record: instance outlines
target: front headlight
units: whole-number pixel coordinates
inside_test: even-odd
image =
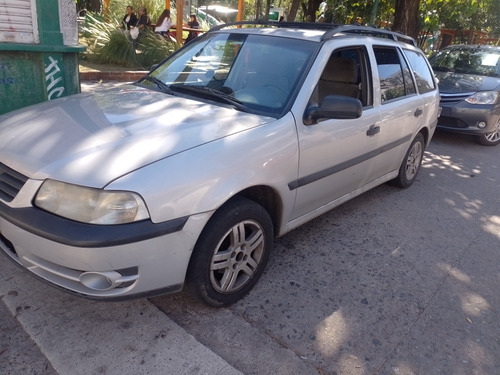
[[[499,96],[499,93],[495,91],[486,91],[482,92],[478,92],[464,100],[471,104],[495,104]]]
[[[137,194],[131,192],[121,191],[109,191],[79,186],[51,180],[46,180],[42,185],[35,198],[35,205],[54,214],[77,221],[88,223],[106,225],[129,223],[149,218],[149,214],[143,199]]]

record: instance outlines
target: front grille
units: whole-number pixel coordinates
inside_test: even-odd
[[[27,177],[21,174],[1,163],[0,164],[0,199],[10,203],[12,201],[28,179]]]
[[[438,119],[438,125],[444,126],[452,128],[460,128],[460,129],[468,127],[466,123],[459,119],[452,117],[440,116]]]
[[[474,94],[474,92],[470,92],[468,93],[462,93],[452,94],[440,93],[440,99],[441,103],[445,103],[450,104],[458,103],[466,99],[472,95]]]

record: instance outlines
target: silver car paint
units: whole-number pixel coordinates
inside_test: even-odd
[[[0,217],[0,231],[18,247],[19,261],[35,273],[67,288],[69,282],[58,277],[73,277],[74,270],[105,271],[135,266],[139,267],[139,280],[129,289],[96,292],[82,287],[77,280],[71,285],[73,289],[85,294],[101,297],[132,294],[168,286],[181,287],[192,250],[201,231],[215,210],[232,196],[249,187],[263,185],[273,189],[279,197],[282,210],[278,236],[353,197],[395,176],[410,142],[421,127],[428,127],[431,137],[437,116],[437,100],[432,104],[418,103],[429,111],[418,125],[412,117],[413,104],[398,101],[382,106],[376,97],[373,107],[364,109],[363,118],[355,120],[330,120],[311,126],[302,124],[302,115],[322,68],[333,49],[353,45],[389,44],[383,40],[350,38],[334,43],[326,43],[311,72],[303,84],[290,113],[277,120],[184,98],[178,98],[133,86],[91,97],[80,95],[16,112],[2,118],[4,122],[0,131],[7,137],[0,139],[0,157],[11,167],[31,177],[11,206],[28,207],[39,185],[47,177],[84,185],[111,189],[136,191],[145,199],[153,222],[160,222],[183,216],[190,216],[182,231],[136,243],[111,247],[86,249],[68,247],[25,232]],[[406,140],[391,151],[311,184],[295,189],[290,188],[290,184],[307,175],[358,156],[360,152],[375,150],[385,141],[384,135],[391,128],[407,122],[394,137]],[[40,147],[36,137],[23,138],[31,128],[27,122],[50,113],[55,115],[40,125],[52,135]],[[389,129],[373,140],[365,135],[367,128],[376,122]],[[57,142],[67,142],[72,152],[58,154]],[[386,124],[387,113],[400,113],[398,123]],[[372,64],[375,94],[378,90],[378,75]],[[333,184],[344,187],[330,195],[325,194]],[[76,109],[87,118],[67,115]],[[402,113],[397,112],[400,105],[406,106]],[[37,249],[36,257],[29,249]],[[65,110],[55,109],[58,103]]]
[[[298,153],[296,131],[293,117],[289,114],[282,118],[266,125],[252,128],[174,155],[142,168],[111,183],[109,189],[125,189],[138,192],[145,199],[154,222],[159,222],[196,213],[215,210],[234,195],[251,186],[268,186],[275,190],[282,199],[285,220],[295,201],[295,192],[288,189],[288,184],[297,178]]]
[[[93,96],[81,94],[46,103],[40,106],[27,108],[2,116],[1,120],[0,158],[12,168],[34,179],[50,178],[66,182],[94,187],[104,187],[111,181],[145,165],[189,149],[268,122],[275,119],[245,113],[229,108],[163,94],[135,86],[129,85],[121,88],[97,93]]]
[[[300,149],[299,179],[333,165],[339,165],[392,142],[399,142],[398,146],[377,156],[338,173],[334,174],[298,189],[296,204],[286,230],[293,229],[370,189],[395,177],[410,143],[422,128],[428,128],[430,141],[435,130],[437,120],[439,95],[437,90],[424,95],[415,95],[411,98],[407,97],[382,104],[377,94],[380,90],[378,73],[372,49],[368,48],[373,79],[374,105],[363,109],[362,118],[350,120],[329,120],[308,126],[298,121],[297,127]],[[345,40],[325,43],[292,109],[296,118],[301,119],[315,85],[333,50],[356,45],[356,39],[346,38]],[[381,132],[372,138],[366,137],[366,132],[371,125],[381,126]],[[376,45],[390,44],[376,38],[364,38],[364,45],[371,47],[371,42]],[[423,109],[423,115],[417,118],[413,115],[418,108]],[[414,48],[405,46],[408,50]]]

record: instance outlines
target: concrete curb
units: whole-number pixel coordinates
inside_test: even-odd
[[[136,81],[143,77],[149,71],[90,71],[86,72],[79,72],[80,81],[108,81],[127,82],[131,82]]]

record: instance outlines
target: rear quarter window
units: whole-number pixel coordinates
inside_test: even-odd
[[[423,94],[431,91],[435,90],[435,83],[433,78],[433,74],[423,55],[415,51],[409,50],[403,50],[404,54],[408,60],[414,75],[419,93]]]

